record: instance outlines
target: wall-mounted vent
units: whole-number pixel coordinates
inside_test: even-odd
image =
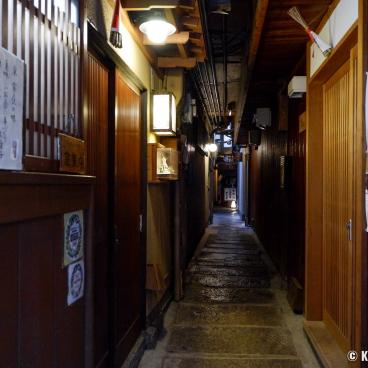
[[[294,77],[293,77],[288,86],[288,94],[290,98],[302,98],[306,90],[307,85],[306,76],[296,76]]]

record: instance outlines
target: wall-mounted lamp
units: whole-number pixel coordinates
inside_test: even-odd
[[[161,93],[153,94],[152,109],[152,132],[158,135],[165,136],[176,135],[176,103],[175,98],[173,94],[168,92],[163,92]]]
[[[217,144],[213,143],[209,144],[206,145],[206,150],[211,153],[213,153],[217,152],[218,148]]]
[[[150,41],[157,44],[162,44],[166,42],[167,37],[175,33],[177,28],[172,24],[168,22],[163,18],[159,18],[155,17],[144,22],[139,26],[140,31],[145,34]]]

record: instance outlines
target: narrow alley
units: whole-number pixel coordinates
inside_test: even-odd
[[[185,297],[178,303],[171,304],[165,318],[164,334],[154,350],[147,350],[141,361],[140,368],[303,368],[318,368],[318,364],[303,332],[302,318],[293,314],[286,300],[286,293],[279,276],[252,229],[245,226],[237,213],[227,209],[219,209],[215,212],[213,225],[209,227],[187,270],[185,288]]]
[[[368,368],[368,0],[0,0],[0,294],[0,368]]]

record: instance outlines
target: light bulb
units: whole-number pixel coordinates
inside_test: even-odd
[[[146,34],[149,40],[154,43],[159,44],[165,43],[168,36],[174,34],[176,31],[176,27],[170,23],[163,20],[150,20],[141,24],[139,28],[142,33]]]
[[[209,144],[207,146],[207,150],[212,153],[213,153],[217,152],[218,148],[216,144],[214,143]]]

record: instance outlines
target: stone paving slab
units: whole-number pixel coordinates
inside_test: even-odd
[[[245,268],[247,267],[262,266],[265,264],[263,260],[259,257],[259,258],[250,257],[244,260],[245,259],[240,259],[236,257],[230,257],[227,259],[222,260],[220,259],[210,259],[198,258],[196,262],[199,265],[209,265],[219,267],[241,267]]]
[[[272,306],[238,305],[198,305],[180,304],[176,313],[175,324],[202,325],[216,324],[217,326],[222,325],[247,326],[258,326],[279,327],[286,326],[279,308]]]
[[[267,289],[257,289],[217,288],[205,287],[197,285],[188,285],[185,290],[185,296],[182,302],[189,303],[216,304],[230,303],[233,304],[244,304],[244,303],[261,305],[274,303],[275,297],[272,291]]]
[[[173,358],[166,358],[163,364],[163,368],[302,368],[301,360],[293,359],[229,359],[219,358],[209,359]]]
[[[251,276],[268,277],[268,269],[264,266],[257,266],[244,268],[240,267],[223,267],[207,265],[202,265],[194,264],[188,270],[189,274],[200,273],[198,274],[215,275],[238,276]]]
[[[255,244],[247,243],[234,243],[236,242],[230,243],[224,243],[220,242],[216,243],[214,242],[212,243],[207,243],[205,249],[222,248],[234,250],[241,249],[257,249],[258,251],[259,247]]]
[[[273,355],[295,356],[296,352],[290,332],[285,328],[247,327],[233,327],[211,326],[209,327],[173,327],[169,339],[167,347],[167,352],[184,353],[230,354]]]
[[[197,259],[199,261],[206,261],[206,260],[210,261],[214,260],[225,261],[229,261],[236,260],[245,261],[260,260],[261,258],[259,251],[255,254],[248,254],[242,255],[238,254],[236,255],[232,254],[220,253],[202,252]]]
[[[223,248],[217,248],[205,247],[202,252],[201,254],[203,255],[208,254],[228,254],[237,255],[235,254],[244,255],[257,255],[262,254],[260,250],[255,248],[253,249],[245,249],[239,248],[235,249]]]
[[[257,276],[253,277],[241,276],[212,275],[200,274],[193,274],[190,278],[190,282],[193,284],[198,284],[204,286],[224,288],[266,288],[270,287],[270,282],[269,278],[266,273],[263,277]]]

